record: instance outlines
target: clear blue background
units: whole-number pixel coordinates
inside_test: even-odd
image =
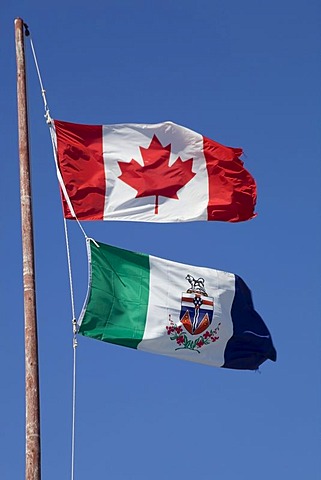
[[[165,225],[113,222],[83,223],[87,234],[103,242],[179,261],[231,271],[243,277],[252,290],[255,304],[271,332],[278,355],[277,363],[265,362],[258,373],[217,369],[135,351],[79,337],[77,378],[76,479],[150,480],[169,479],[231,480],[320,479],[320,393],[320,270],[321,92],[320,43],[321,6],[319,1],[259,0],[137,1],[43,1],[1,2],[0,11],[1,211],[1,312],[0,479],[13,480],[24,477],[24,360],[22,270],[17,131],[14,18],[20,16],[30,25],[52,117],[77,123],[157,122],[171,120],[195,130],[219,142],[244,149],[246,166],[258,183],[257,219],[240,224],[198,223]],[[72,347],[71,312],[62,216],[49,133],[43,117],[43,106],[29,43],[26,38],[37,288],[41,395],[42,473],[44,480],[70,479]],[[79,314],[87,287],[87,267],[84,238],[76,224],[70,226],[76,309]]]

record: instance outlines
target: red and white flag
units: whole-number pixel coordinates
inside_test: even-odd
[[[74,124],[55,120],[53,124],[53,135],[56,146],[58,175],[63,193],[64,216],[71,219],[76,217],[80,220],[114,220],[158,222],[209,221],[214,220],[236,222],[247,220],[255,216],[254,209],[256,201],[256,185],[254,179],[244,167],[240,157],[243,149],[224,146],[189,129],[171,122],[155,124],[120,124],[99,126]]]

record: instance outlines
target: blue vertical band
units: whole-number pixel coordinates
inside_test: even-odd
[[[233,335],[228,342],[225,349],[225,362],[223,368],[256,370],[267,359],[274,361],[276,360],[276,351],[273,345],[270,333],[259,314],[255,311],[250,290],[241,278],[235,275],[235,296],[233,302],[231,311],[233,326]]]

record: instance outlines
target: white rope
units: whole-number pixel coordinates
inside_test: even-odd
[[[73,322],[74,333],[73,340],[73,372],[72,395],[72,428],[71,451],[71,480],[74,480],[75,454],[75,430],[76,408],[76,364],[77,340],[76,336],[77,330],[77,324],[75,319]]]
[[[70,250],[68,232],[66,219],[64,217],[64,224],[65,240],[66,244],[67,260],[69,279],[70,293],[71,304],[72,314],[72,318],[74,321],[75,317],[74,294],[73,289],[72,273],[71,268],[71,263]]]
[[[75,213],[65,185],[58,165],[57,141],[57,139],[53,122],[50,122],[49,127],[50,134],[52,143],[54,158],[56,169],[56,173],[58,180],[60,186],[63,194],[66,201],[71,214],[75,219],[77,218]]]
[[[53,150],[57,176],[60,186],[69,209],[72,216],[73,216],[86,239],[88,238],[74,210],[63,180],[58,164],[57,155],[57,143],[54,126],[54,123],[50,116],[46,96],[46,91],[44,88],[40,71],[35,50],[31,36],[29,30],[28,31],[28,36],[30,36],[30,42],[34,61],[38,77],[42,95],[44,103],[46,121],[49,126],[52,143]],[[28,28],[27,25],[24,27]]]
[[[70,199],[65,185],[60,171],[58,163],[57,144],[57,140],[55,132],[54,123],[51,119],[49,125],[49,127],[53,150],[57,176],[60,187],[69,209],[72,216],[73,216],[77,223],[86,240],[88,237],[77,216],[74,210]]]
[[[77,333],[77,322],[75,314],[74,296],[71,263],[70,250],[68,232],[67,223],[64,217],[64,227],[67,258],[68,272],[69,278],[70,294],[72,315],[73,337],[73,369],[72,392],[72,421],[71,444],[71,480],[74,480],[75,454],[75,431],[76,409],[76,365]]]
[[[46,91],[44,88],[40,71],[38,64],[37,58],[31,36],[30,37],[30,43],[33,56],[36,69],[41,89],[41,92],[44,104],[45,112],[45,116],[47,123],[50,123],[51,121],[48,104],[47,103],[46,95]]]
[[[77,322],[75,312],[74,296],[72,274],[69,241],[67,225],[66,219],[64,217],[64,227],[66,247],[68,269],[70,293],[72,315],[73,347],[73,367],[72,390],[72,414],[71,449],[71,480],[74,480],[75,460],[75,432],[76,410],[76,368],[77,332]],[[74,211],[61,175],[60,171],[58,167],[56,138],[53,126],[53,121],[50,116],[46,96],[46,92],[44,88],[33,43],[30,36],[30,42],[36,69],[41,89],[41,92],[44,104],[46,121],[50,128],[51,137],[58,180],[67,203],[71,213],[76,220],[80,228],[86,239],[88,238]],[[26,24],[26,34],[31,35]]]

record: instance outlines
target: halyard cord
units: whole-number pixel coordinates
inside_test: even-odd
[[[66,189],[60,170],[58,165],[57,152],[57,144],[55,130],[54,125],[52,119],[49,124],[49,128],[51,137],[53,150],[56,169],[57,178],[63,194],[66,201],[71,214],[73,216],[82,232],[86,240],[88,238],[80,222],[75,213],[71,202]]]
[[[71,450],[71,480],[74,480],[75,454],[75,429],[76,407],[76,358],[77,336],[77,323],[75,313],[73,287],[71,265],[69,243],[67,224],[65,217],[64,219],[64,226],[66,246],[68,267],[72,315],[73,339],[73,369],[72,392],[72,417]],[[46,121],[49,126],[56,166],[58,180],[67,203],[72,215],[73,215],[86,239],[88,238],[84,230],[75,214],[69,198],[60,172],[58,167],[56,140],[54,132],[53,122],[50,115],[46,97],[46,92],[44,88],[32,39],[27,25],[25,23],[25,33],[30,39],[30,43],[37,73],[41,89],[41,92],[44,104]]]
[[[32,39],[27,25],[25,23],[26,33],[27,31],[30,38],[30,43],[32,51],[34,61],[38,77],[45,110],[45,115],[46,121],[49,126],[53,149],[56,168],[57,177],[65,199],[67,203],[72,216],[74,217],[86,239],[87,239],[87,236],[75,213],[62,178],[58,165],[57,158],[57,149],[55,131],[54,127],[54,123],[50,116],[49,109],[46,97],[46,91],[44,88],[40,71]]]
[[[26,30],[26,35],[28,31],[28,36],[30,36],[30,43],[34,60],[35,65],[40,85],[41,89],[41,92],[44,104],[45,112],[45,117],[48,124],[51,120],[49,112],[49,108],[47,102],[46,95],[46,91],[43,86],[42,78],[40,72],[36,55],[32,39],[29,31],[30,30]],[[28,28],[25,24],[25,28],[26,28],[29,29]]]
[[[92,261],[90,245],[90,241],[92,241],[99,249],[99,246],[94,239],[91,238],[87,238],[86,241],[87,254],[88,264],[88,284],[86,297],[84,302],[83,307],[78,319],[78,327],[80,328],[85,312],[89,299],[90,292],[92,283]]]

